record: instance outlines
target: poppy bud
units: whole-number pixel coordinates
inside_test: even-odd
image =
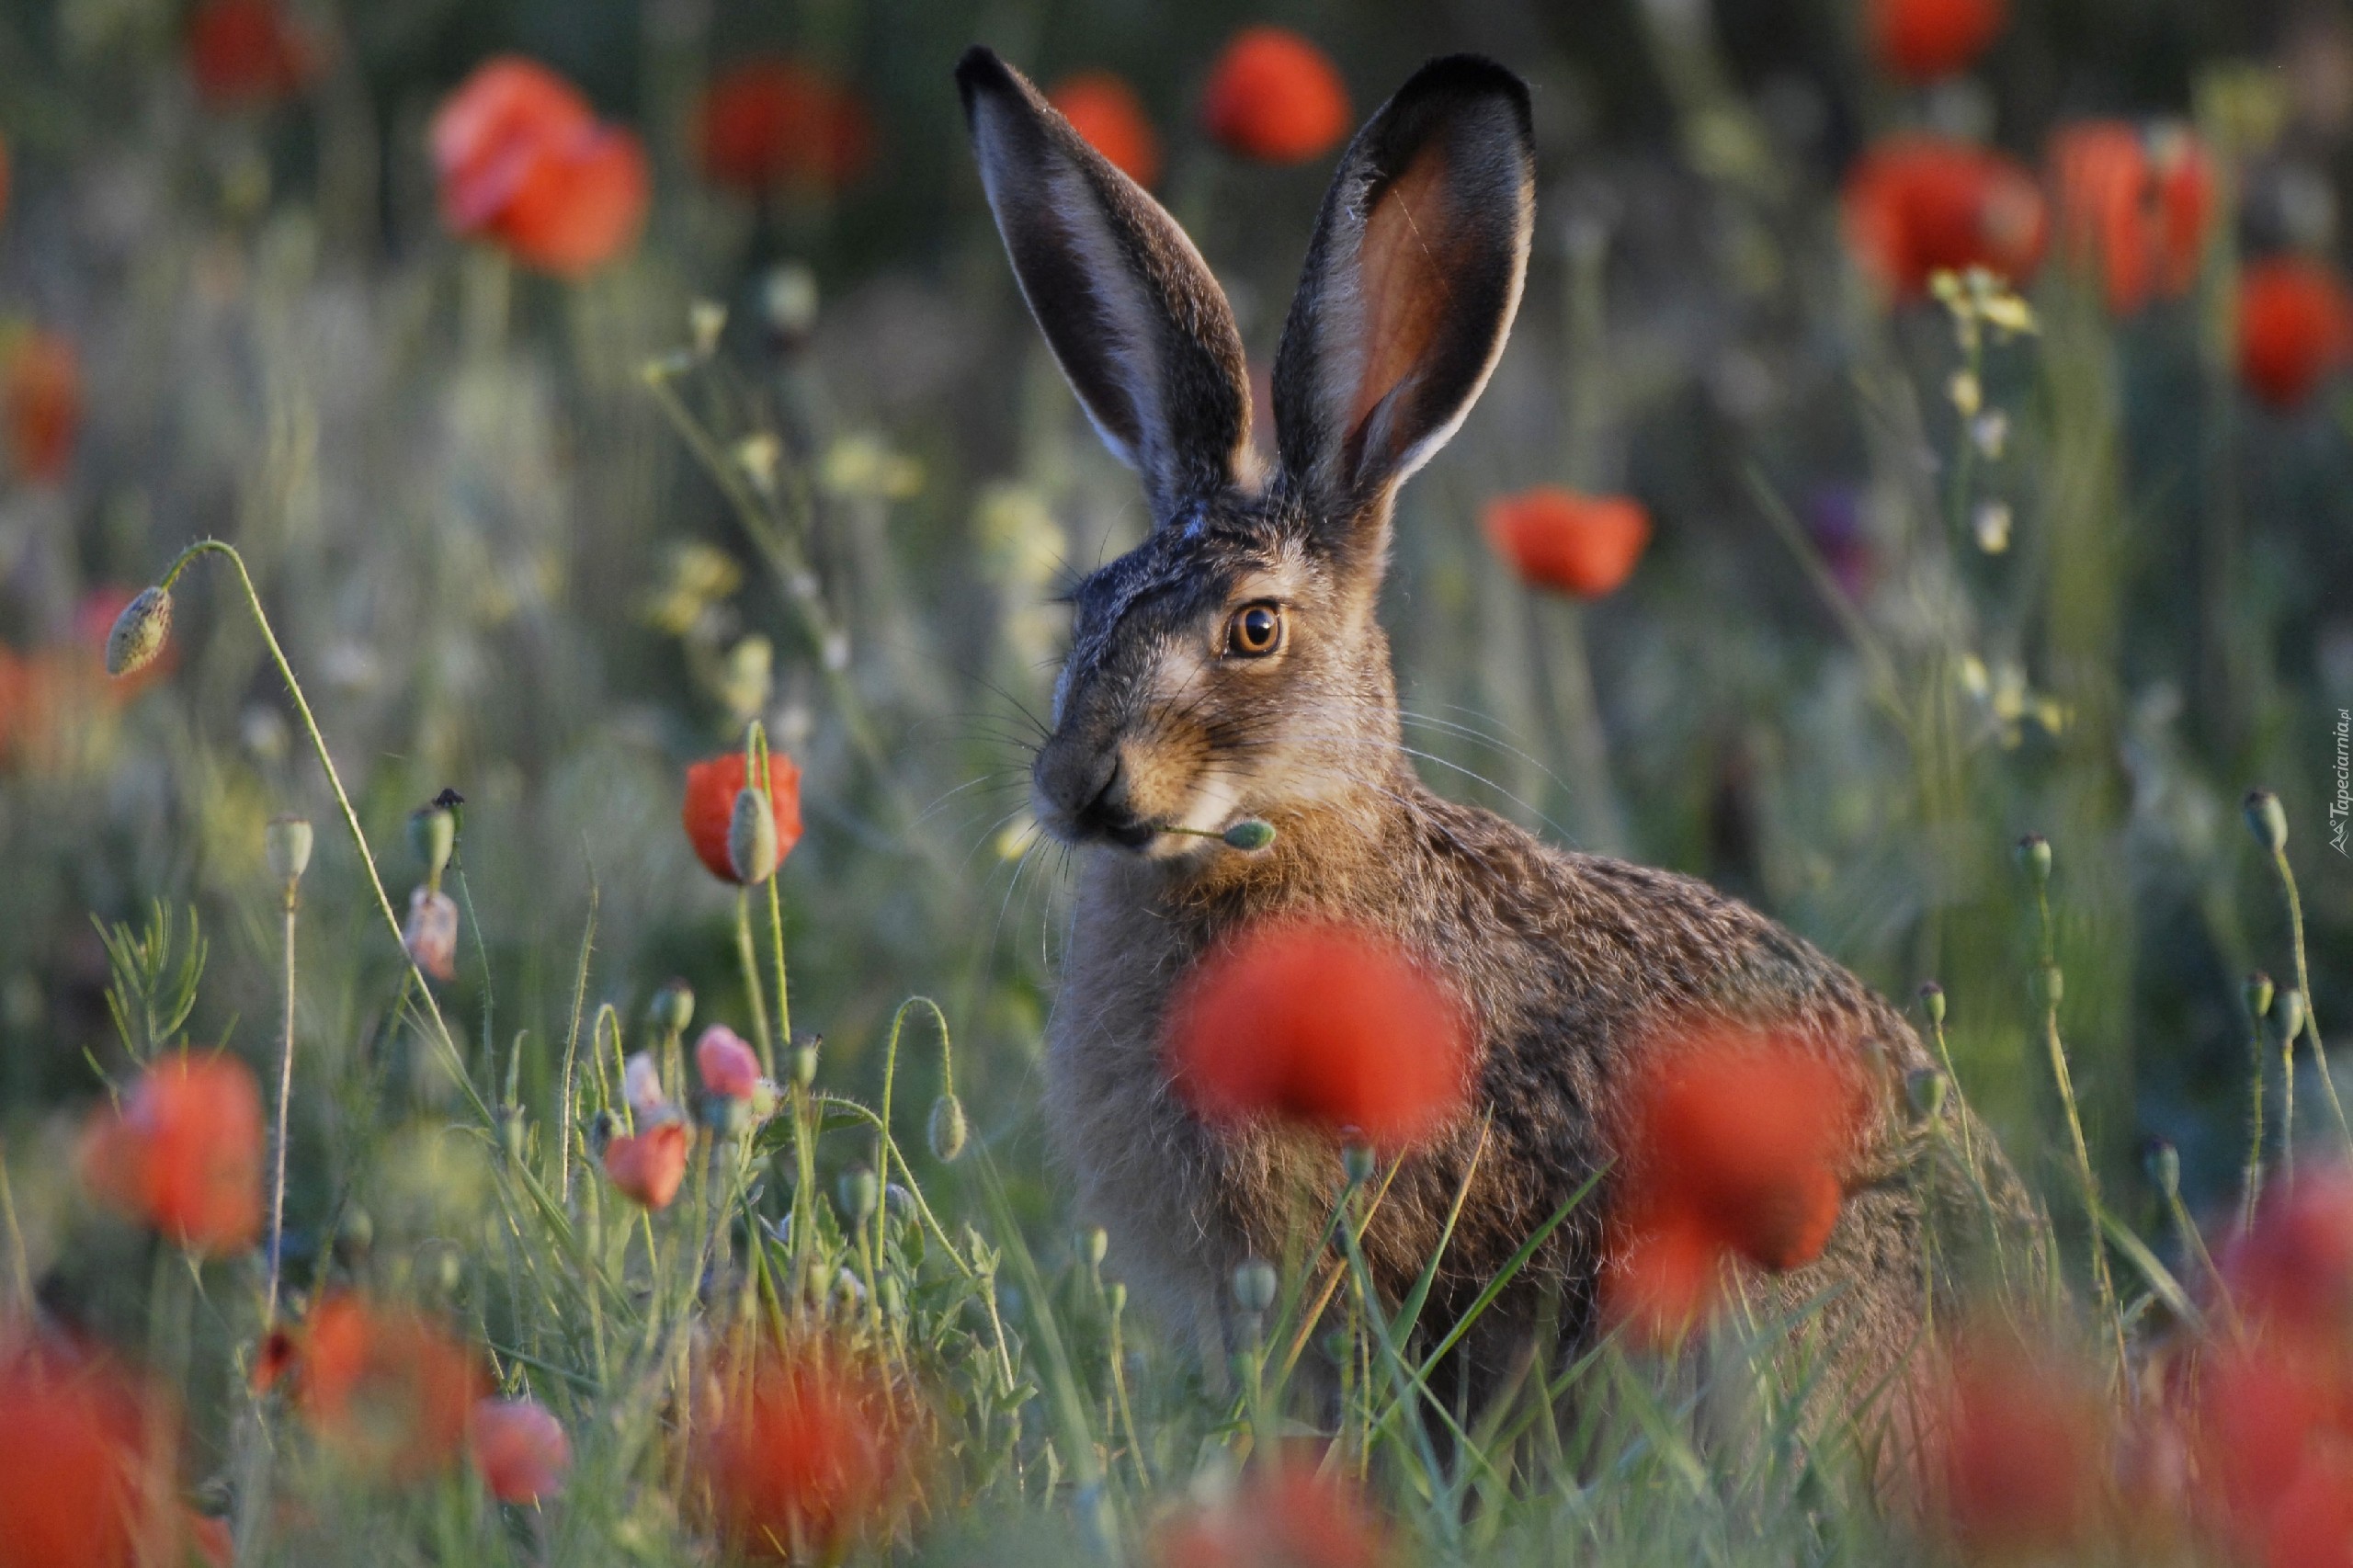
[[[1106,1286],[1107,1303],[1113,1317],[1117,1318],[1123,1313],[1128,1293],[1124,1282],[1113,1281]]]
[[[104,658],[108,676],[119,677],[132,674],[154,661],[168,640],[173,605],[167,589],[152,585],[134,597],[119,615],[108,633]]]
[[[959,1098],[952,1092],[941,1096],[935,1103],[930,1115],[927,1130],[929,1146],[936,1157],[944,1163],[952,1163],[960,1157],[967,1144],[969,1129],[965,1113]]]
[[[730,822],[727,842],[728,862],[737,881],[746,886],[758,885],[774,873],[779,858],[779,845],[774,813],[769,801],[760,791],[747,788],[737,791]]]
[[[682,1036],[691,1023],[695,1003],[695,994],[684,980],[674,979],[656,991],[649,1006],[648,1018],[667,1035]]]
[[[2048,841],[2041,834],[2029,834],[2019,840],[2017,846],[2018,863],[2038,892],[2048,885],[2052,867],[2052,851]]]
[[[430,804],[412,812],[408,820],[408,835],[412,851],[425,867],[428,884],[437,887],[455,848],[456,819],[453,811],[438,804]]]
[[[2150,1138],[2143,1146],[2143,1155],[2144,1174],[2168,1205],[2177,1199],[2179,1187],[2180,1160],[2177,1149],[2170,1141],[2161,1138]]]
[[[1351,1137],[1343,1144],[1342,1158],[1344,1174],[1350,1185],[1361,1185],[1372,1176],[1374,1166],[1374,1152],[1369,1144],[1355,1137]]]
[[[2268,853],[2278,855],[2283,850],[2288,835],[2288,825],[2281,803],[2275,792],[2265,789],[2256,789],[2247,793],[2243,803],[2246,821],[2258,845]]]
[[[2064,990],[2063,971],[2056,963],[2047,961],[2039,965],[2035,971],[2033,985],[2035,998],[2039,1005],[2048,1009],[2054,1009],[2062,1004]]]
[[[2275,998],[2275,987],[2272,979],[2266,972],[2255,971],[2245,981],[2243,993],[2245,1003],[2251,1019],[2260,1021],[2270,1013]]]
[[[1921,983],[1917,994],[1924,1013],[1933,1027],[1941,1028],[1946,1018],[1947,1007],[1946,994],[1940,984],[1933,981]]]
[[[870,1166],[860,1163],[852,1165],[840,1178],[838,1191],[842,1207],[853,1226],[863,1226],[871,1220],[880,1201],[880,1188],[875,1174]]]
[[[803,1033],[793,1036],[790,1058],[791,1074],[795,1084],[805,1090],[813,1085],[817,1071],[819,1049],[822,1043],[823,1035]]]
[[[1276,831],[1271,824],[1260,819],[1246,818],[1233,824],[1222,835],[1223,842],[1230,847],[1247,853],[1257,853],[1270,846],[1276,838]]]
[[[2291,1042],[2302,1030],[2306,1020],[2307,1006],[2303,994],[2296,988],[2284,988],[2278,993],[2270,1017],[2282,1042]]]
[[[1089,1268],[1100,1267],[1108,1253],[1108,1233],[1100,1225],[1083,1231],[1080,1239],[1082,1253]]]
[[[1914,1069],[1905,1076],[1905,1088],[1907,1099],[1917,1119],[1924,1122],[1933,1122],[1939,1117],[1949,1091],[1949,1082],[1944,1074],[1936,1067]]]
[[[905,1306],[904,1289],[896,1274],[885,1274],[878,1284],[881,1305],[887,1319],[897,1320],[904,1315]]]
[[[313,831],[309,821],[296,816],[281,816],[271,821],[265,829],[265,853],[271,873],[281,884],[290,889],[304,875],[313,845]]]
[[[1256,1314],[1267,1312],[1273,1305],[1279,1283],[1276,1270],[1271,1264],[1261,1258],[1251,1257],[1238,1267],[1233,1275],[1232,1287],[1236,1303],[1244,1312]]]

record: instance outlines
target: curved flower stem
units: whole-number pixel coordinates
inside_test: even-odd
[[[736,903],[736,938],[739,962],[744,975],[763,1074],[774,1077],[775,1066],[763,985],[760,979],[752,921],[749,888],[739,887]]]
[[[2298,888],[2283,845],[2272,852],[2275,867],[2282,885],[2289,914],[2297,986],[2304,1000],[2302,1036],[2308,1040],[2323,1089],[2348,1153],[2353,1154],[2353,1125],[2348,1120],[2332,1077],[2316,1022],[2307,964],[2304,927]],[[2285,1047],[2292,1054],[2293,1042],[2291,1039]]]
[[[225,556],[234,568],[247,607],[324,772],[348,833],[359,853],[379,911],[408,964],[449,1068],[483,1126],[494,1124],[490,1109],[475,1088],[423,971],[408,949],[402,925],[384,887],[370,847],[305,696],[267,618],[240,552],[224,541],[205,538],[187,546],[157,585],[166,591],[197,557],[210,552]]]
[[[281,1277],[284,1204],[288,1159],[289,1121],[295,1044],[296,928],[299,899],[297,882],[290,879],[285,885],[283,902],[283,1009],[279,1074],[276,1110],[267,1273],[264,1322],[265,1331],[275,1325]]]
[[[2119,1373],[2129,1383],[2131,1373],[2120,1312],[2109,1267],[2101,1227],[2103,1205],[2084,1129],[2060,1028],[2055,932],[2047,892],[2038,886],[2035,894],[2041,942],[2042,1033],[2064,1113],[2088,1219],[2091,1271],[2103,1319],[2113,1332]]]
[[[889,1134],[897,1051],[906,1014],[918,1006],[928,1007],[938,1026],[941,1037],[943,1067],[942,1095],[953,1094],[952,1062],[949,1041],[949,1026],[943,1009],[930,997],[918,995],[908,998],[894,1013],[885,1050],[884,1072],[872,1163],[881,1200],[878,1202],[872,1226],[872,1240],[878,1257],[885,1243],[891,1158],[895,1144]],[[911,1172],[909,1186],[911,1193],[915,1185]]]

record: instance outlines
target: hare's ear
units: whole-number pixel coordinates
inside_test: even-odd
[[[1026,301],[1086,413],[1113,452],[1142,474],[1158,522],[1233,483],[1246,460],[1250,415],[1245,357],[1229,305],[1206,264],[1178,225],[1151,197],[1091,148],[1027,80],[984,47],[966,52],[956,73],[986,194]]]
[[[1357,516],[1428,459],[1449,437],[1477,397],[1499,356],[1521,293],[1532,229],[1534,155],[1529,96],[1520,79],[1489,60],[1463,54],[1424,66],[1365,125],[1346,152],[1325,200],[1274,363],[1273,410],[1285,483],[1327,522]]]

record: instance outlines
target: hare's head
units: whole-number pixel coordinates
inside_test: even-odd
[[[985,49],[973,49],[957,72],[987,195],[1025,297],[1078,398],[1108,446],[1142,475],[1154,523],[1148,539],[1077,585],[1074,637],[1033,778],[1040,818],[1056,835],[1167,858],[1197,852],[1211,834],[1247,815],[1274,818],[1387,792],[1402,765],[1387,642],[1375,619],[1395,488],[1452,434],[1488,378],[1518,306],[1532,224],[1532,145],[1526,88],[1501,66],[1466,55],[1427,64],[1375,114],[1341,157],[1279,345],[1271,383],[1279,462],[1262,476],[1249,448],[1250,407],[1245,356],[1227,301],[1193,244],[1154,200],[1093,151],[1023,78]]]

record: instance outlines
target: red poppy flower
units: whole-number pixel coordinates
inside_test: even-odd
[[[18,337],[6,352],[5,396],[11,450],[19,474],[36,483],[60,486],[68,477],[83,408],[80,366],[73,340],[60,334],[34,331]]]
[[[2060,1553],[2084,1539],[2097,1514],[2105,1467],[2105,1442],[2099,1399],[2073,1366],[2052,1354],[2030,1350],[2002,1339],[1967,1343],[1950,1360],[1929,1395],[1927,1427],[1938,1449],[1933,1476],[1941,1524],[1959,1542],[1975,1552],[2023,1557]]]
[[[2204,1505],[2222,1535],[2249,1555],[2260,1554],[2283,1502],[2313,1459],[2343,1449],[2353,1433],[2341,1359],[2293,1342],[2220,1346],[2208,1350],[2198,1367],[2190,1399]]]
[[[697,110],[695,142],[703,172],[710,181],[756,197],[780,188],[837,193],[855,182],[873,161],[875,136],[871,119],[854,91],[834,76],[802,61],[782,56],[763,56],[745,61],[718,76],[708,87]]]
[[[1207,1119],[1227,1125],[1271,1117],[1335,1135],[1345,1133],[1393,1152],[1426,1141],[1461,1113],[1467,1104],[1472,1041],[1466,1014],[1439,983],[1400,946],[1376,933],[1331,923],[1287,919],[1259,924],[1201,960],[1171,1002],[1165,1048],[1170,1076],[1178,1092]]]
[[[1613,1218],[1620,1240],[1608,1287],[1612,1313],[1644,1333],[1668,1338],[1711,1305],[1722,1262],[1733,1257],[1775,1272],[1802,1267],[1819,1256],[1835,1225],[1842,1199],[1841,1175],[1862,1121],[1863,1097],[1855,1072],[1793,1037],[1726,1029],[1654,1047],[1620,1136],[1620,1185]]]
[[[2277,1181],[2266,1187],[2250,1229],[2234,1233],[2221,1249],[2220,1268],[2234,1307],[2244,1319],[2273,1330],[2306,1337],[2333,1340],[2353,1326],[2353,1171],[2325,1166],[2302,1170],[2293,1181]]]
[[[165,1443],[176,1425],[162,1395],[106,1359],[49,1346],[18,1345],[0,1349],[0,1568],[131,1568],[169,1560],[182,1519],[173,1498],[175,1460]]]
[[[1338,144],[1348,134],[1353,118],[1347,87],[1336,66],[1321,49],[1297,33],[1272,26],[1253,26],[1234,35],[1212,67],[1202,102],[1202,119],[1209,135],[1233,153],[1266,163],[1292,164],[1316,157]]]
[[[642,228],[649,199],[649,180],[643,151],[633,131],[599,123],[586,101],[571,84],[536,62],[512,56],[494,59],[476,70],[438,109],[429,130],[445,222],[458,234],[494,239],[527,266],[561,277],[585,276],[630,249]]]
[[[162,1233],[174,1244],[199,1256],[222,1256],[251,1247],[258,1236],[261,1218],[263,1119],[259,1093],[253,1074],[240,1060],[222,1053],[181,1051],[160,1055],[131,1085],[118,1106],[100,1108],[85,1131],[81,1149],[83,1180],[98,1197]]]
[[[695,854],[713,875],[728,882],[736,881],[728,853],[728,837],[736,797],[744,788],[748,770],[742,752],[734,752],[688,766],[682,820]],[[769,756],[769,795],[776,821],[779,865],[801,835],[802,824],[799,803],[800,771],[789,757],[772,751]]]
[[[529,1398],[504,1399],[493,1398],[477,1401],[471,1413],[469,1433],[474,1464],[491,1494],[503,1503],[533,1505],[559,1492],[572,1461],[571,1447],[561,1423],[542,1405]]]
[[[733,1099],[748,1100],[755,1096],[760,1075],[760,1062],[751,1047],[732,1030],[719,1024],[707,1028],[698,1042],[695,1052],[698,1074],[705,1088],[712,1094]]]
[[[2280,256],[2248,264],[2242,274],[2238,303],[2238,347],[2241,377],[2261,400],[2284,411],[2302,405],[2325,379],[2353,359],[2353,302],[2340,276],[2321,262],[2300,256]]]
[[[216,111],[270,107],[300,91],[314,77],[319,62],[314,44],[274,0],[207,0],[191,16],[186,39],[187,66],[204,107]]]
[[[2006,0],[1869,0],[1865,28],[1874,59],[1890,74],[1916,84],[1933,81],[1964,71],[1984,52],[2007,22]]]
[[[1528,582],[1592,599],[1611,593],[1629,577],[1652,536],[1649,516],[1638,501],[1618,496],[1586,496],[1556,486],[1542,486],[1489,501],[1483,524],[1492,547]]]
[[[1231,1499],[1218,1506],[1191,1509],[1166,1521],[1152,1537],[1149,1556],[1155,1568],[1372,1568],[1392,1560],[1387,1532],[1358,1490],[1340,1476],[1324,1474],[1317,1466],[1292,1457],[1250,1470]]]
[[[1114,73],[1099,70],[1079,73],[1058,82],[1047,94],[1049,102],[1067,119],[1078,134],[1108,160],[1141,186],[1150,187],[1158,176],[1162,161],[1158,141],[1141,98],[1125,80]]]
[[[443,1468],[454,1458],[466,1438],[470,1417],[486,1381],[473,1354],[442,1326],[409,1310],[377,1305],[351,1292],[329,1294],[314,1307],[298,1337],[293,1367],[293,1403],[313,1432],[357,1473],[380,1474],[399,1482],[418,1480]]]
[[[1972,144],[1922,136],[1902,136],[1881,142],[1865,154],[1849,176],[1841,197],[1848,243],[1859,264],[1884,287],[1904,297],[1923,294],[1932,273],[1982,267],[2018,285],[2029,279],[2042,254],[2047,222],[2044,202],[2029,172],[2009,157]]]
[[[2063,127],[2052,139],[2052,160],[2057,197],[2060,250],[2071,267],[2099,278],[2109,309],[2118,315],[2131,315],[2154,293],[2179,294],[2195,279],[2213,208],[2211,164],[2194,139],[2176,130],[2152,142],[2134,125],[2116,120],[2089,120]]]
[[[722,1357],[702,1385],[706,1408],[696,1413],[694,1459],[706,1485],[715,1530],[735,1552],[783,1561],[834,1560],[859,1540],[884,1529],[909,1491],[917,1416],[911,1403],[880,1369],[823,1341],[804,1340],[787,1346],[769,1344]]]
[[[689,1136],[688,1128],[678,1120],[663,1120],[638,1133],[614,1135],[604,1149],[603,1163],[608,1178],[623,1195],[646,1209],[659,1210],[673,1202],[683,1182],[688,1154]]]

